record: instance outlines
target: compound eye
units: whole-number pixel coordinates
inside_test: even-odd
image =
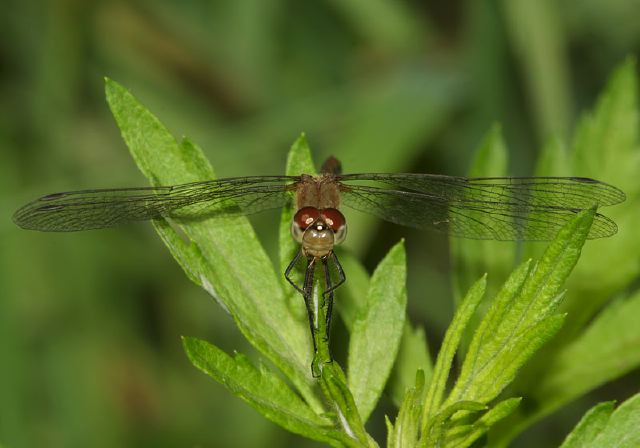
[[[321,217],[324,221],[331,229],[334,233],[335,245],[339,244],[345,240],[347,231],[346,219],[342,213],[338,209],[328,208],[322,210]]]
[[[293,220],[293,224],[297,226],[301,230],[305,230],[312,224],[320,217],[320,213],[318,209],[313,207],[304,207],[299,210],[295,213]]]
[[[322,210],[321,215],[324,221],[334,232],[339,232],[340,228],[346,225],[346,220],[343,214],[339,210],[331,208],[327,208]]]
[[[293,218],[291,226],[291,233],[294,240],[299,243],[302,243],[303,235],[306,229],[316,221],[317,221],[320,216],[320,212],[316,208],[312,207],[304,207],[297,211]]]

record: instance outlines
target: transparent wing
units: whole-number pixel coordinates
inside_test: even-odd
[[[253,177],[230,178],[170,186],[112,189],[86,190],[51,194],[40,198],[19,209],[13,216],[14,222],[22,228],[45,231],[77,231],[110,227],[134,221],[140,221],[168,217],[183,219],[199,219],[218,214],[240,213],[248,214],[285,205],[290,197],[290,192],[299,178],[287,176],[257,176]]]
[[[390,189],[348,183],[342,185],[342,200],[345,205],[366,212],[395,223],[412,227],[432,229],[455,236],[477,239],[508,240],[549,240],[554,238],[561,227],[581,210],[595,206],[613,205],[625,199],[624,193],[611,185],[585,178],[530,177],[526,178],[468,178],[415,174],[357,174],[338,177],[341,182],[358,181],[374,181],[389,185]],[[617,230],[616,224],[604,215],[597,214],[588,238],[598,238],[613,235]]]
[[[385,184],[396,190],[406,190],[426,194],[442,200],[456,201],[507,202],[531,206],[553,206],[569,208],[589,208],[594,205],[601,206],[614,205],[623,202],[626,198],[624,192],[613,186],[593,179],[580,177],[513,177],[471,178],[426,174],[370,174],[350,174],[338,176],[339,181],[372,181]]]

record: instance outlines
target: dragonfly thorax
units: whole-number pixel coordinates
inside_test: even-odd
[[[304,255],[314,257],[323,257],[329,255],[333,249],[335,245],[342,243],[345,239],[347,230],[346,221],[341,212],[334,208],[319,209],[312,207],[302,207],[295,215],[292,221],[291,232],[294,239],[302,245],[302,250]]]

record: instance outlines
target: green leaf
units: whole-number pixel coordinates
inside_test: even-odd
[[[574,293],[568,296],[564,308],[572,317],[565,332],[565,340],[575,337],[579,332],[614,294],[634,280],[640,273],[640,265],[636,261],[635,255],[640,251],[640,238],[635,226],[640,219],[640,208],[636,205],[640,197],[640,185],[637,178],[640,167],[640,156],[638,96],[636,61],[629,57],[612,75],[593,112],[584,115],[581,119],[574,138],[571,174],[593,177],[621,188],[627,195],[627,202],[606,210],[606,214],[612,217],[618,225],[619,231],[613,238],[588,244],[581,262],[568,287]],[[607,275],[602,275],[602,269],[616,265],[616,269],[607,269]],[[598,278],[598,282],[592,282],[593,278]]]
[[[475,331],[464,361],[461,372],[451,397],[457,388],[459,390],[471,387],[475,373],[480,367],[485,368],[498,352],[502,350],[506,343],[506,339],[510,337],[509,333],[501,335],[500,331],[503,326],[516,325],[518,316],[508,314],[511,306],[515,303],[530,272],[530,260],[519,266],[510,276],[494,300],[479,326]],[[507,318],[511,316],[512,322]]]
[[[363,314],[367,304],[367,297],[363,292],[369,290],[370,276],[365,267],[348,250],[339,248],[338,253],[339,258],[347,278],[347,280],[337,293],[338,299],[335,304],[348,331],[351,332],[354,324],[358,317]]]
[[[348,383],[362,418],[365,422],[373,410],[384,388],[394,363],[402,335],[405,318],[407,296],[406,295],[406,256],[402,240],[393,247],[377,267],[372,277],[367,295],[367,304],[361,315],[355,320],[351,334],[348,356]]]
[[[575,447],[588,448],[610,447],[623,448],[635,448],[640,446],[640,394],[637,394],[627,400],[611,413],[613,406],[611,402],[598,404],[587,413],[564,442],[561,448],[571,448]]]
[[[240,354],[231,357],[210,343],[194,338],[184,337],[183,342],[184,349],[192,363],[199,369],[223,385],[235,395],[241,398],[270,420],[290,431],[312,439],[334,444],[344,438],[344,434],[332,428],[331,422],[315,414],[307,404],[277,375],[263,366],[255,368],[246,357]]]
[[[554,137],[549,140],[544,146],[541,153],[538,158],[536,165],[535,174],[537,176],[565,176],[570,175],[572,170],[569,166],[568,153],[566,146],[560,138]]]
[[[593,441],[605,428],[614,410],[615,404],[614,400],[597,404],[587,412],[569,435],[565,439],[560,448],[584,448],[589,446]]]
[[[408,388],[406,392],[395,421],[395,425],[391,426],[390,423],[387,424],[388,434],[387,444],[388,448],[399,448],[416,446],[419,436],[421,428],[420,423],[422,412],[422,404],[424,399],[425,387],[425,374],[419,369],[415,375],[415,386]]]
[[[443,446],[443,441],[446,434],[455,424],[452,420],[453,416],[458,413],[464,413],[465,415],[482,411],[488,407],[482,403],[471,401],[459,401],[451,405],[445,407],[430,420],[423,434],[418,446],[423,447]]]
[[[630,350],[629,347],[640,347],[640,327],[637,320],[640,315],[640,291],[625,300],[618,300],[604,310],[579,338],[560,350],[547,366],[547,375],[540,377],[537,386],[532,392],[537,402],[542,404],[539,412],[546,414],[562,405],[603,384],[627,373],[640,365],[640,350]]]
[[[574,138],[573,151],[566,163],[564,154],[555,157],[554,166],[548,166],[536,174],[554,175],[558,174],[588,176],[610,183],[622,189],[628,195],[625,203],[601,210],[616,221],[619,231],[613,238],[590,241],[583,249],[580,261],[567,283],[567,293],[561,309],[570,317],[554,341],[519,376],[514,386],[519,395],[535,396],[538,406],[520,408],[518,414],[491,432],[492,442],[499,446],[505,445],[523,429],[579,395],[640,365],[640,361],[628,351],[621,357],[615,352],[622,353],[625,341],[634,337],[632,328],[626,320],[621,321],[621,342],[616,349],[618,335],[612,334],[604,339],[591,338],[583,343],[581,334],[611,298],[619,295],[640,275],[640,265],[637,261],[637,255],[640,251],[640,235],[636,229],[640,216],[640,209],[637,205],[640,194],[640,184],[637,180],[637,174],[640,170],[640,143],[638,139],[638,125],[639,119],[636,62],[630,57],[611,77],[594,110],[582,117]],[[583,354],[595,353],[592,361],[574,362],[569,353],[574,349]],[[604,362],[603,371],[598,370],[602,354]],[[549,145],[559,151],[562,145]],[[616,365],[616,359],[622,361],[620,368]],[[613,345],[606,348],[607,341]],[[533,252],[525,248],[528,255]],[[611,329],[617,325],[612,321]]]
[[[440,407],[444,393],[452,362],[468,322],[471,319],[483,297],[486,285],[486,276],[484,276],[471,287],[454,316],[452,321],[447,330],[441,347],[436,360],[431,382],[427,391],[423,413],[422,428],[426,428],[428,423],[436,414]]]
[[[471,378],[471,382],[466,389],[458,385],[463,383],[457,383],[445,405],[450,402],[456,402],[467,397],[477,397],[477,401],[485,403],[490,401],[497,396],[506,386],[512,382],[517,372],[532,355],[550,339],[554,336],[561,327],[566,315],[552,315],[515,334],[510,340],[506,341],[505,348],[494,355],[495,359],[490,361],[484,368],[477,370]]]
[[[632,181],[636,179],[638,160],[637,153],[638,133],[637,84],[636,61],[630,58],[612,74],[604,92],[599,99],[594,112],[582,117],[574,138],[573,166],[580,172],[599,176],[598,178],[614,182],[625,191],[637,191],[639,187]],[[623,162],[634,162],[629,164]]]
[[[171,243],[170,249],[189,277],[209,292],[232,316],[240,329],[251,344],[278,366],[294,383],[301,393],[314,409],[319,411],[323,408],[314,393],[308,362],[309,344],[304,325],[292,315],[285,304],[283,290],[270,262],[248,221],[243,217],[225,216],[211,220],[176,222],[190,243],[180,243],[180,237],[170,225],[158,225],[156,228],[164,240]],[[179,144],[158,119],[124,88],[112,80],[106,79],[107,100],[125,141],[140,169],[153,185],[169,185],[213,179],[214,175],[210,165],[198,147],[186,140]]]
[[[580,213],[561,230],[556,238],[547,248],[542,258],[533,269],[529,270],[529,262],[524,263],[516,270],[505,284],[475,333],[462,367],[461,374],[446,402],[451,403],[461,400],[471,400],[486,403],[495,398],[513,379],[517,371],[533,353],[558,331],[565,317],[553,314],[561,297],[561,287],[576,263],[594,217],[594,210],[587,210]]]
[[[337,414],[335,419],[354,446],[362,446],[375,447],[377,445],[366,432],[361,418],[352,395],[346,383],[346,378],[340,366],[335,362],[324,364],[322,374],[319,379],[320,384],[325,395],[332,403],[333,411]]]
[[[462,448],[470,446],[487,432],[492,426],[512,413],[523,399],[519,398],[510,398],[499,402],[486,412],[473,423],[464,427],[461,426],[459,431],[454,432],[455,429],[448,432],[445,446],[454,446],[457,448]]]

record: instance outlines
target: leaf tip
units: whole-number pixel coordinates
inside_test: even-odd
[[[111,78],[107,76],[104,76],[103,78],[105,86],[105,90],[107,93],[115,88],[122,87],[120,84]]]
[[[308,147],[308,142],[306,132],[302,131],[294,142],[292,146],[295,147]]]

